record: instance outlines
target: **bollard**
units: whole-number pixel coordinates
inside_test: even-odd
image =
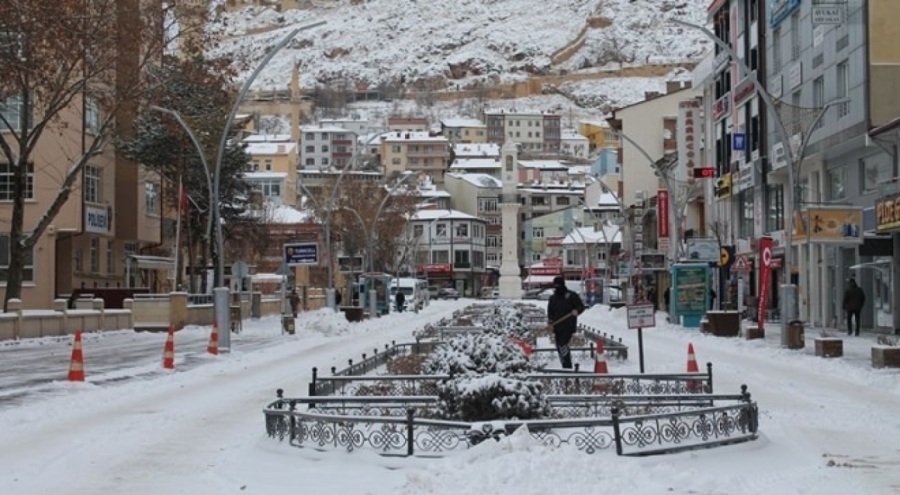
[[[708,389],[707,393],[713,393],[713,383],[712,364],[711,362],[707,362],[708,384]]]
[[[410,407],[407,411],[406,419],[407,427],[407,456],[412,456],[414,453],[414,427],[413,423],[414,413],[414,409]]]
[[[621,456],[623,451],[620,431],[619,418],[619,410],[616,406],[611,409],[611,413],[613,426],[614,437],[616,445],[616,451],[617,455]]]

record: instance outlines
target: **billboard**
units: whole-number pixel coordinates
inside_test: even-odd
[[[284,261],[287,266],[306,265],[318,265],[318,245],[315,243],[297,243],[293,244],[284,244]]]
[[[795,214],[793,243],[803,243],[807,241],[814,243],[845,244],[861,244],[863,240],[863,213],[861,207],[810,207]]]
[[[688,260],[695,262],[712,262],[719,263],[721,256],[719,245],[717,239],[689,238],[687,244],[686,256]]]

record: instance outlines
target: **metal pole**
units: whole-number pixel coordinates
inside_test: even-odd
[[[639,357],[640,373],[645,373],[644,360],[643,339],[643,335],[642,328],[637,328],[638,339]]]
[[[212,218],[215,223],[215,229],[217,250],[216,261],[216,281],[218,285],[224,284],[224,242],[222,230],[221,205],[219,199],[221,171],[225,150],[232,125],[244,97],[257,77],[274,56],[298,34],[302,31],[324,25],[325,21],[321,21],[294,29],[268,52],[264,58],[245,81],[237,97],[227,118],[221,137],[216,157],[213,185],[213,195],[210,201],[215,203],[215,207],[211,209]],[[230,344],[230,333],[226,332],[220,332],[220,344],[227,348]],[[220,298],[214,298],[216,303],[220,303]],[[228,304],[228,299],[224,298],[225,303]]]

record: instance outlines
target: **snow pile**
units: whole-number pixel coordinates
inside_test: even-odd
[[[298,331],[306,331],[319,334],[326,336],[334,336],[346,333],[349,329],[350,325],[343,313],[334,311],[328,308],[323,308],[316,311],[308,312],[304,313],[302,319],[297,322],[297,327]]]

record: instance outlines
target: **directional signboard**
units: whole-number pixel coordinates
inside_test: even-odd
[[[297,243],[293,244],[284,244],[284,261],[288,266],[305,265],[318,265],[318,245],[315,243]]]
[[[644,328],[655,327],[655,315],[654,306],[650,304],[627,305],[627,311],[628,329],[640,329]]]

